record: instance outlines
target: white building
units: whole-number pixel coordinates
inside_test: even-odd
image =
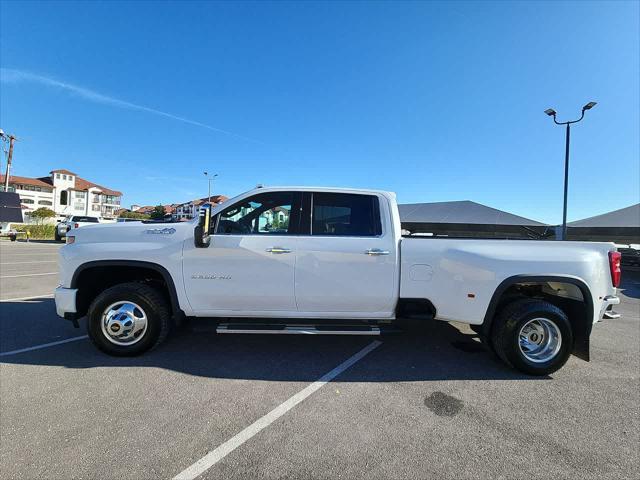
[[[122,193],[86,180],[67,170],[52,170],[48,177],[33,178],[10,175],[9,180],[9,190],[19,193],[24,215],[28,216],[34,210],[43,207],[53,210],[60,219],[70,215],[85,215],[101,217],[106,219],[115,218],[115,211],[120,208]],[[0,175],[0,181],[4,186],[4,175]]]
[[[198,213],[198,208],[209,201],[209,197],[205,197],[200,199],[196,199],[191,201],[176,205],[175,210],[173,213],[175,218],[178,220],[184,220],[194,218]],[[227,200],[228,197],[221,195],[211,195],[211,204],[215,206]]]

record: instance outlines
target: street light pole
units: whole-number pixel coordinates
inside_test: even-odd
[[[569,168],[570,136],[570,128],[571,124],[580,122],[584,117],[586,110],[589,110],[595,106],[597,102],[588,102],[582,109],[580,118],[576,120],[564,122],[558,122],[556,119],[557,112],[550,108],[544,111],[545,113],[553,118],[555,124],[560,125],[566,125],[565,154],[564,186],[563,213],[562,231],[560,240],[567,240],[567,212],[568,190]]]
[[[218,174],[214,174],[210,177],[207,171],[205,171],[204,174],[207,177],[208,181],[208,202],[210,205],[211,201],[211,182],[214,181]]]
[[[562,235],[562,240],[566,240],[567,236],[567,229],[566,225],[567,219],[567,210],[568,188],[569,155],[570,147],[570,123],[566,123],[566,128],[565,162],[564,179],[564,193],[563,212]]]

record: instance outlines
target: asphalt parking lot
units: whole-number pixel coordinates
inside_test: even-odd
[[[434,323],[418,334],[381,337],[379,343],[370,337],[215,335],[205,322],[193,322],[156,350],[138,358],[111,358],[95,350],[81,331],[56,316],[51,292],[57,283],[57,244],[0,242],[0,478],[172,478],[184,471],[212,479],[281,478],[637,478],[640,465],[640,273],[624,273],[620,319],[603,321],[594,327],[590,364],[572,357],[563,369],[547,378],[526,377],[503,366],[477,342],[471,331],[464,326]]]

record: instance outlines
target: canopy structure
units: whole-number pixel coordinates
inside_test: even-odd
[[[400,216],[403,229],[409,230],[413,233],[431,233],[438,236],[498,238],[537,238],[544,237],[553,233],[553,227],[546,224],[467,200],[460,201],[408,204],[399,205]]]
[[[640,203],[625,208],[619,209],[607,213],[568,223],[567,226],[568,240],[575,240],[612,241],[625,244],[634,243],[640,243]]]
[[[2,192],[0,194],[0,222],[23,223],[22,211],[19,194],[14,192]]]

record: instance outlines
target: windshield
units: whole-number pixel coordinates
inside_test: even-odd
[[[84,222],[99,223],[99,222],[98,218],[94,217],[82,216],[76,216],[72,217],[71,221],[76,222]]]

